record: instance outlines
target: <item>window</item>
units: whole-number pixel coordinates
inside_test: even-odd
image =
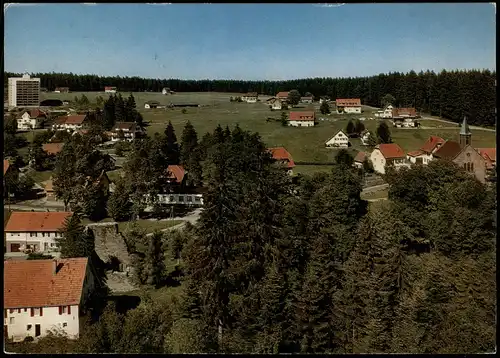
[[[27,324],[27,329],[29,332],[32,328],[32,325],[30,324],[28,326]]]
[[[62,313],[66,313],[67,311],[67,306],[62,306],[61,311]]]
[[[10,317],[9,322],[10,324],[14,324],[15,320],[14,317]]]
[[[473,171],[474,171],[474,164],[472,163],[470,163],[470,170]]]
[[[192,202],[192,197],[191,196],[187,196],[187,200],[188,202]]]
[[[40,315],[40,308],[34,308],[34,315]]]
[[[199,197],[195,197],[195,201],[199,202],[200,200],[201,202],[201,198]]]
[[[181,202],[184,202],[184,197],[183,196],[179,196],[179,200],[177,201]]]
[[[174,201],[174,197],[172,194],[169,198],[169,201],[172,202]]]
[[[63,327],[67,327],[67,323],[65,321],[62,325]]]
[[[30,237],[36,237],[36,233],[32,232],[30,232]]]

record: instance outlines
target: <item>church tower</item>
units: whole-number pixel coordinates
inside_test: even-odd
[[[472,134],[467,123],[467,120],[465,116],[464,117],[463,122],[460,131],[460,146],[463,148],[468,145],[471,145],[471,138]]]

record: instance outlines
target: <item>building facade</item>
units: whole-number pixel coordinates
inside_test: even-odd
[[[22,77],[18,78],[13,77],[8,79],[8,107],[38,107],[40,104],[40,78],[31,78],[29,74],[24,74]]]
[[[290,126],[299,127],[307,127],[314,126],[316,123],[315,111],[305,111],[303,112],[290,112],[289,115],[288,125]]]
[[[348,148],[349,144],[349,138],[343,131],[339,131],[339,132],[325,143],[326,147],[327,147]]]
[[[362,112],[361,107],[361,102],[359,98],[351,98],[347,99],[336,99],[336,106],[337,112],[338,114],[345,113],[349,114],[350,113],[354,113],[358,114]]]

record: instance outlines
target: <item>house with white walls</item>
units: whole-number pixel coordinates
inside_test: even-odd
[[[413,151],[407,153],[407,160],[413,164],[418,164],[416,163],[427,165],[433,158],[433,154],[446,142],[443,138],[436,136],[430,136],[424,145],[417,150]]]
[[[4,337],[15,342],[23,341],[27,337],[31,337],[36,340],[45,336],[50,332],[59,332],[71,339],[79,338],[79,317],[85,311],[86,305],[98,284],[93,273],[87,258],[71,258],[69,259],[47,260],[4,260]]]
[[[104,91],[106,93],[115,93],[117,92],[117,88],[112,86],[105,86]]]
[[[383,110],[377,111],[374,115],[375,117],[382,118],[392,118],[393,116],[393,111],[394,107],[390,104],[388,105],[386,105]]]
[[[258,99],[258,93],[256,92],[248,92],[250,93],[243,94],[241,97],[241,98],[243,102],[252,103],[256,103]]]
[[[48,254],[59,251],[56,241],[56,238],[62,237],[62,230],[65,224],[65,220],[71,216],[72,212],[19,212],[12,212],[4,229],[6,244],[6,253],[22,252],[26,253],[33,252],[42,252]]]
[[[316,123],[315,111],[302,111],[300,112],[290,112],[289,115],[288,124],[289,126],[302,127],[307,127],[314,126]]]
[[[348,99],[336,99],[336,106],[337,112],[338,114],[345,113],[349,114],[350,113],[360,113],[362,112],[361,107],[361,102],[359,98],[350,98]]]
[[[275,97],[279,100],[283,102],[288,100],[288,96],[289,92],[285,91],[281,91],[277,93]]]
[[[17,118],[17,130],[27,130],[38,129],[43,128],[43,123],[46,118],[46,114],[38,109],[33,110],[24,112],[20,118]]]
[[[350,143],[349,141],[349,137],[341,130],[340,130],[330,139],[325,143],[326,147],[343,148],[348,148]]]
[[[374,171],[385,175],[387,167],[391,166],[396,169],[400,169],[402,167],[409,167],[410,163],[407,161],[406,156],[402,148],[398,144],[393,143],[389,144],[381,144],[377,145],[370,155],[370,159],[373,165]]]
[[[108,134],[112,142],[122,141],[120,140],[132,141],[137,138],[145,134],[144,130],[137,125],[136,123],[132,122],[116,122],[112,130],[108,132]]]
[[[369,139],[372,134],[371,133],[371,132],[365,129],[365,130],[361,132],[360,137],[360,138],[362,145],[366,146],[369,145]]]
[[[358,152],[354,159],[353,165],[355,168],[362,169],[363,167],[364,162],[367,158],[367,154],[365,152],[359,151],[361,152]]]
[[[276,98],[272,98],[266,101],[268,104],[271,110],[280,110],[283,108],[283,104],[286,102],[283,102],[280,100]]]

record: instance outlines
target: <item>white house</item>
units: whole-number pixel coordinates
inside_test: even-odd
[[[282,91],[283,92],[278,92],[275,97],[279,100],[283,101],[287,101],[288,99],[288,93],[290,92],[286,92]]]
[[[56,237],[62,237],[61,229],[63,229],[66,218],[68,218],[73,214],[70,212],[12,212],[5,227],[6,253],[17,252],[38,252],[49,253],[59,251],[56,242]]]
[[[43,122],[46,118],[46,114],[38,109],[33,109],[35,110],[24,112],[21,118],[17,118],[17,128],[20,130],[27,130],[43,128]]]
[[[384,118],[392,118],[393,112],[393,106],[389,104],[390,105],[385,106],[384,109],[375,113],[375,117]]]
[[[369,130],[365,130],[360,134],[360,138],[362,145],[367,146],[369,141],[370,135],[371,137],[371,132],[367,131]]]
[[[107,85],[104,89],[106,90],[103,92],[108,93],[116,93],[117,91],[116,87],[108,86]]]
[[[283,102],[278,99],[274,98],[270,99],[272,100],[266,101],[268,102],[271,109],[274,110],[281,110],[283,106],[282,107]]]
[[[303,98],[302,96],[300,102],[303,103],[309,104],[313,103],[313,97],[311,96],[304,96]]]
[[[409,152],[407,154],[407,159],[410,163],[415,164],[417,163],[422,164],[428,164],[433,158],[433,154],[446,142],[443,138],[436,136],[430,136],[426,143],[422,147],[415,151]]]
[[[35,340],[44,336],[50,331],[57,331],[64,334],[71,339],[76,339],[79,335],[79,321],[80,313],[84,312],[87,301],[92,294],[97,284],[87,258],[73,258],[57,260],[4,260],[4,337],[15,342],[23,341],[28,336],[33,337]]]
[[[316,123],[315,111],[303,111],[301,112],[290,112],[289,114],[288,125],[290,126],[301,127],[305,127],[314,126]]]
[[[404,152],[400,146],[396,144],[392,143],[393,144],[383,144],[377,145],[371,154],[370,159],[373,165],[375,171],[381,174],[385,174],[387,166],[392,166],[398,169],[402,167],[409,167],[410,165],[407,160]]]
[[[349,99],[336,99],[337,114],[338,113],[361,113],[361,102],[359,98],[351,98]]]
[[[167,95],[172,94],[173,91],[170,90],[170,88],[166,88],[168,87],[162,89],[162,93],[163,95]]]
[[[349,148],[349,138],[341,129],[338,133],[326,142],[326,147]]]
[[[323,97],[320,98],[319,103],[322,104],[324,102],[328,102],[326,103],[330,102],[330,98],[328,97],[323,96]]]
[[[132,122],[116,122],[114,126],[109,133],[110,138],[111,136],[111,141],[115,142],[123,140],[132,141],[143,134],[144,132],[136,123]]]
[[[55,122],[52,127],[53,130],[61,130],[72,131],[84,129],[88,128],[88,119],[87,115],[70,115],[64,116],[59,118],[55,120]]]
[[[241,97],[242,101],[249,103],[256,103],[258,98],[258,93],[256,92],[250,92],[252,93],[247,93],[242,95]]]
[[[160,103],[157,101],[146,101],[144,107],[146,109],[150,109],[162,107]]]

